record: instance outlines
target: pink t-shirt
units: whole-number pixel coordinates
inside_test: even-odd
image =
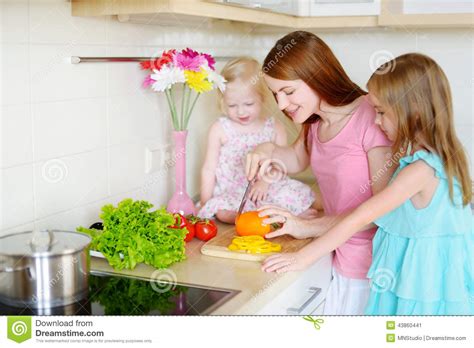
[[[319,141],[318,135],[319,122],[314,123],[311,127],[309,134],[309,140],[312,144],[311,153],[311,167],[316,178],[322,194],[325,213],[329,215],[336,215],[352,210],[371,197],[370,174],[367,152],[374,147],[385,146],[391,146],[390,142],[385,135],[375,123],[375,109],[368,103],[368,98],[364,97],[360,105],[355,111],[346,125],[335,137],[324,143]],[[333,265],[338,272],[344,276],[350,278],[365,279],[372,260],[372,240],[377,228],[372,228],[357,233],[335,251]]]

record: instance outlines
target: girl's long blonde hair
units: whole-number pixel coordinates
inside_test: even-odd
[[[440,66],[431,58],[421,54],[412,53],[402,55],[380,66],[373,74],[367,84],[368,89],[381,103],[390,107],[396,118],[398,132],[392,147],[394,153],[402,149],[407,150],[409,144],[422,146],[440,156],[443,162],[445,171],[448,178],[450,197],[453,201],[453,178],[457,179],[462,189],[463,205],[467,205],[471,201],[472,189],[467,158],[462,145],[456,135],[453,120],[453,113],[451,93],[447,78]]]

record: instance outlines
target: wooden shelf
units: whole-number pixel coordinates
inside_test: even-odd
[[[396,27],[474,27],[474,14],[423,14],[417,15],[401,13],[400,8],[401,0],[383,0],[380,16],[335,16],[301,17],[273,12],[266,10],[229,6],[223,3],[219,3],[199,0],[72,0],[72,16],[93,16],[116,15],[123,21],[129,20],[133,22],[135,17],[139,23],[145,18],[155,18],[154,22],[159,23],[163,21],[169,25],[173,23],[173,19],[176,15],[175,25],[182,23],[181,19],[190,20],[216,19],[247,23],[263,26],[296,29],[307,29],[381,27],[387,26]]]
[[[155,14],[171,14],[181,16],[189,16],[227,20],[255,24],[261,26],[270,26],[295,29],[304,28],[336,28],[359,27],[375,27],[377,23],[377,16],[352,16],[330,17],[300,17],[272,12],[264,10],[229,6],[225,4],[196,0],[76,0],[72,0],[72,16],[89,16],[120,15],[122,20],[128,16],[133,21],[134,15]]]
[[[229,20],[233,21],[255,23],[273,26],[293,26],[295,17],[270,12],[244,8],[230,8],[224,4],[212,3],[204,1],[194,0],[120,0],[72,0],[72,16],[79,16],[121,15],[169,14]]]

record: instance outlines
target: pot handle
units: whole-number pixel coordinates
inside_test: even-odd
[[[32,238],[30,241],[30,248],[34,251],[50,251],[52,246],[54,243],[54,235],[52,230],[41,231],[35,230],[32,234]],[[44,231],[48,233],[48,237],[47,244],[45,244],[43,239],[41,237]],[[47,249],[43,250],[44,247],[47,247]]]

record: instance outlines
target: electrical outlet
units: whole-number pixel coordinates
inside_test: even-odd
[[[145,174],[149,174],[156,171],[161,167],[162,157],[162,153],[161,148],[157,148],[147,147],[145,149]]]
[[[172,145],[168,144],[166,145],[154,146],[150,145],[145,148],[145,174],[150,174],[150,173],[158,171],[163,168],[168,169],[175,165],[173,158],[173,149]]]

